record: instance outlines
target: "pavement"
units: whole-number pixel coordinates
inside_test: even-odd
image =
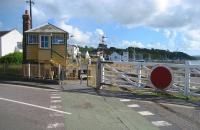
[[[13,77],[4,77],[0,76],[0,83],[7,84],[20,85],[28,87],[41,88],[47,89],[51,89],[60,90],[60,85],[58,85],[57,81],[49,80],[33,79],[24,78],[20,77],[19,78],[15,77],[11,76]]]
[[[6,83],[0,81],[0,130],[91,130],[98,130],[102,129],[107,130],[155,130],[159,129],[164,130],[198,130],[200,127],[200,107],[196,104],[181,100],[167,100],[153,96],[139,95],[128,92],[120,92],[105,90],[96,91],[95,89],[87,87],[85,80],[81,86],[79,81],[69,81],[65,84],[61,86],[59,85],[47,86],[43,88],[41,86],[37,87],[19,84],[14,85],[15,81]]]
[[[157,130],[158,128],[153,125],[143,117],[141,116],[136,112],[127,107],[121,102],[117,98],[111,97],[107,97],[99,96],[94,94],[86,93],[77,93],[77,91],[81,90],[90,91],[95,93],[95,89],[89,88],[82,86],[76,87],[79,85],[75,85],[74,89],[72,89],[73,83],[69,83],[68,85],[63,86],[64,90],[64,93],[62,93],[62,99],[63,105],[66,111],[69,111],[73,113],[75,113],[70,116],[65,115],[65,125],[66,129],[79,130],[90,130],[88,129],[95,130],[129,130]]]
[[[70,109],[74,110],[77,102],[82,102],[83,110],[79,107],[80,116],[82,112],[87,112],[84,108],[90,109],[90,116],[83,117],[79,116],[79,120],[83,119],[88,121],[87,117],[91,117],[92,115],[96,115],[92,119],[94,120],[93,124],[99,128],[101,128],[101,124],[106,127],[106,122],[110,122],[104,118],[103,121],[99,119],[98,114],[99,113],[93,114],[93,112],[99,111],[105,118],[114,111],[116,112],[113,116],[125,117],[127,119],[122,119],[127,129],[146,129],[141,127],[146,125],[143,125],[139,122],[137,122],[142,115],[146,123],[147,120],[152,126],[152,124],[158,128],[158,129],[165,130],[199,130],[200,126],[200,107],[199,103],[197,103],[186,100],[174,98],[160,97],[148,95],[142,95],[135,93],[104,90],[96,91],[93,89],[85,87],[76,87],[75,86],[73,90],[69,82],[69,87],[67,86],[64,87],[65,92],[69,92],[62,95],[63,100],[70,99],[68,98],[73,97],[74,93],[80,95],[76,97],[72,103],[67,103],[64,101],[64,107]],[[110,105],[105,107],[101,110],[97,109],[96,111],[95,107],[100,107],[104,104]],[[141,126],[140,128],[136,128],[133,126]],[[123,129],[122,127],[118,126],[117,128]],[[97,123],[98,121],[102,121],[101,123]],[[112,107],[111,110],[106,110]],[[122,115],[126,113],[128,115]],[[111,130],[112,128],[107,127]],[[87,103],[89,107],[87,108]],[[128,120],[129,122],[125,122]],[[115,118],[117,117],[112,117]],[[83,123],[86,124],[88,123]],[[113,123],[108,123],[111,124]]]

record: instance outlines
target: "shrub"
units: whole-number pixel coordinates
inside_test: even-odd
[[[15,53],[11,53],[0,58],[0,63],[13,64],[21,64],[23,60],[23,54],[20,52],[13,52]]]

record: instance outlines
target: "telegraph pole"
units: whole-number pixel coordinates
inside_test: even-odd
[[[30,23],[31,21],[30,25],[30,29],[32,29],[32,5],[34,5],[35,4],[33,0],[27,0],[26,3],[28,3],[30,8],[30,16],[31,20]]]

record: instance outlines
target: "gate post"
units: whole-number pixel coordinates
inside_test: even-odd
[[[139,63],[137,72],[138,74],[138,87],[141,87],[142,79],[142,63]]]
[[[102,69],[101,71],[102,67],[101,68],[102,64],[100,59],[99,57],[96,65],[96,89],[99,89],[97,90],[101,89],[101,85],[102,75]]]
[[[59,63],[58,68],[58,79],[60,85],[61,83],[61,65]]]
[[[189,64],[190,66],[189,61],[186,61],[185,64],[185,80],[184,91],[184,95],[187,96],[188,96],[188,95],[190,91],[190,68]]]

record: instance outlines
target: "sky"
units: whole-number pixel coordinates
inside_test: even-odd
[[[99,42],[100,36],[104,35],[109,38],[106,40],[108,47],[128,48],[129,46],[134,47],[162,49],[166,49],[172,51],[181,51],[193,55],[200,55],[200,0],[32,0],[36,3],[33,6],[33,28],[48,22],[57,26],[67,31],[74,36],[69,39],[69,43],[84,46],[97,47]],[[29,9],[28,5],[25,0],[0,0],[0,30],[9,30],[15,28],[22,32],[22,15],[25,9]]]

